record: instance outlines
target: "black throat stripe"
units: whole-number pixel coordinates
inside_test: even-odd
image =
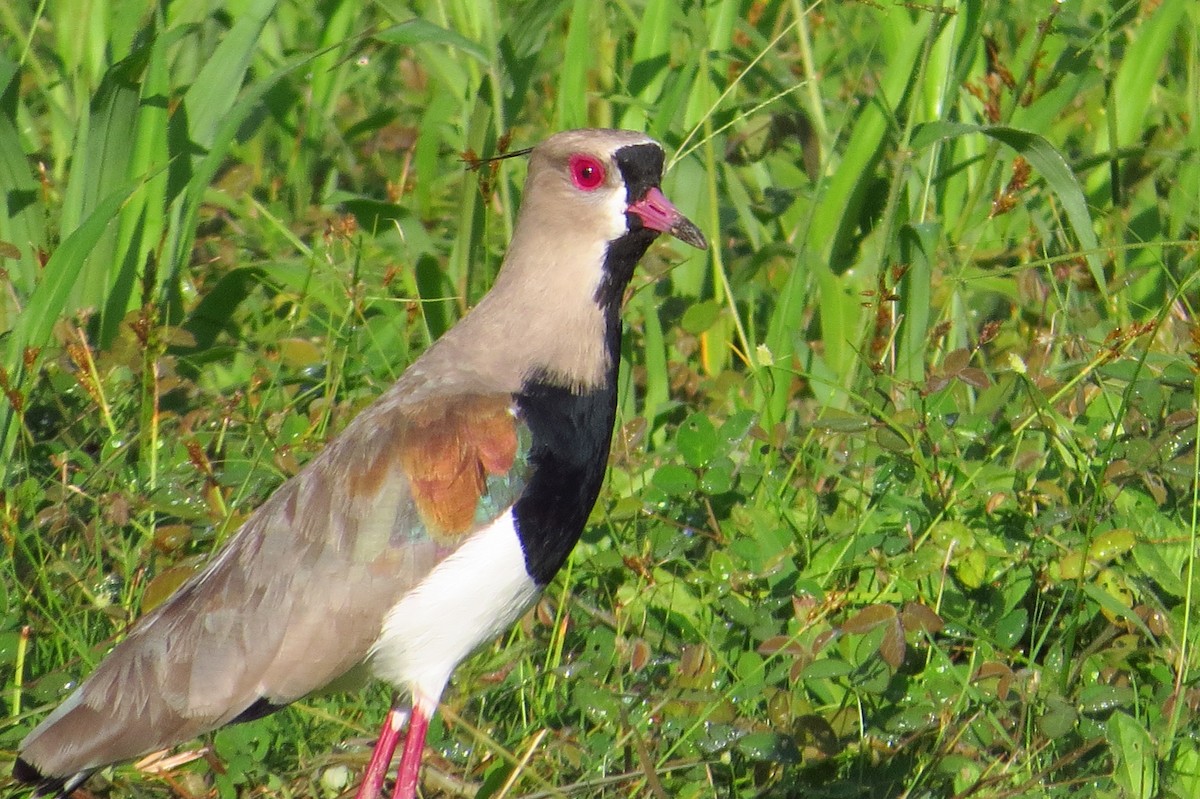
[[[547,585],[562,566],[581,534],[599,493],[606,467],[615,415],[615,378],[603,386],[580,395],[546,380],[532,379],[517,396],[517,404],[532,436],[529,483],[514,507],[515,526],[523,549],[527,573],[539,585]]]
[[[561,379],[544,373],[534,374],[515,396],[516,406],[531,435],[529,484],[514,506],[514,519],[523,550],[528,574],[537,584],[546,585],[559,570],[580,537],[600,491],[608,458],[615,419],[617,398],[617,377],[622,333],[620,313],[623,294],[636,265],[657,233],[638,227],[610,244],[605,260],[604,276],[595,298],[604,313],[607,368],[602,384],[581,394],[560,383]]]
[[[546,585],[560,569],[582,533],[600,491],[608,459],[616,412],[618,368],[622,334],[620,312],[624,293],[637,264],[659,232],[643,227],[640,217],[627,213],[628,232],[609,244],[602,267],[603,275],[594,299],[604,315],[607,370],[601,385],[579,394],[550,374],[534,373],[514,397],[521,416],[531,433],[529,484],[514,506],[514,519],[524,553],[527,572],[536,583]],[[623,147],[614,155],[627,189],[627,201],[633,203],[660,183],[664,156],[660,146],[650,143]]]

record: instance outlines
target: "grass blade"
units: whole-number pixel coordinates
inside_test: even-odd
[[[1034,133],[1005,126],[984,126],[946,122],[934,122],[920,126],[911,143],[914,149],[920,149],[938,140],[980,134],[1005,144],[1027,160],[1043,178],[1051,192],[1061,204],[1093,278],[1103,294],[1106,283],[1100,258],[1101,249],[1083,191],[1065,158],[1047,139]]]

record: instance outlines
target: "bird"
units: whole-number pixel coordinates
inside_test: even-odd
[[[18,782],[34,785],[34,795],[67,796],[97,769],[182,743],[223,726],[265,716],[362,668],[394,688],[393,699],[358,789],[357,799],[380,796],[402,732],[408,727],[395,781],[394,799],[415,799],[427,728],[454,668],[479,645],[495,639],[533,603],[573,551],[601,490],[615,421],[624,296],[638,261],[663,232],[702,251],[709,246],[701,231],[660,190],[665,154],[662,145],[639,131],[583,129],[556,133],[529,150],[526,180],[511,240],[490,291],[316,456],[268,497],[197,574],[135,624],[79,687],[22,740],[12,774]]]

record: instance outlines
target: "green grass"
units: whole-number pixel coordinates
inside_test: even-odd
[[[664,241],[649,253],[629,295],[619,426],[606,490],[571,564],[513,633],[460,667],[431,731],[426,797],[1193,797],[1200,791],[1197,532],[1200,176],[1200,10],[1190,1],[1045,3],[555,2],[323,3],[70,0],[0,7],[0,570],[0,772],[26,732],[156,598],[161,597],[487,289],[510,233],[524,166],[506,161],[482,183],[458,158],[528,145],[563,127],[610,124],[649,131],[675,155],[663,188],[715,243],[705,257]],[[103,772],[114,796],[331,797],[355,783],[388,697],[380,689],[309,699],[272,718],[216,733],[210,753],[161,778],[125,765]]]

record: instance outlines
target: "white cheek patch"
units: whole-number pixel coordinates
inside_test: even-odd
[[[626,188],[622,182],[617,187],[605,190],[608,195],[604,200],[605,211],[604,215],[607,225],[603,238],[606,242],[614,240],[628,232],[628,222],[626,214],[628,206]]]

